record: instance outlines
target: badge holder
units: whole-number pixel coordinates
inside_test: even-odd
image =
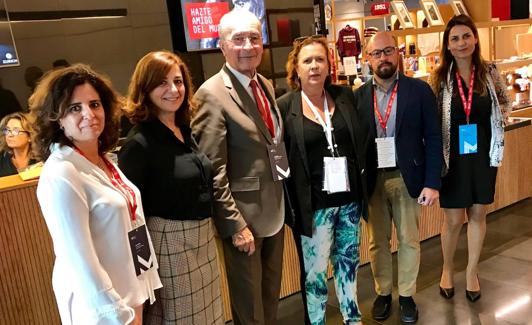
[[[153,256],[152,256],[149,244],[146,225],[144,224],[128,232],[128,236],[135,269],[136,275],[138,276],[152,268],[154,264]]]

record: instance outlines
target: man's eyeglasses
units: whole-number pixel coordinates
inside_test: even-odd
[[[383,49],[375,50],[371,52],[367,53],[374,59],[379,59],[384,52],[385,57],[386,56],[389,56],[395,53],[396,49],[395,47],[391,46],[390,46]]]
[[[236,35],[232,37],[232,38],[228,40],[236,46],[243,46],[245,45],[247,40],[249,40],[250,44],[254,46],[262,43],[262,37],[258,34],[254,34],[250,35],[246,35],[248,36],[242,35]]]
[[[20,128],[16,127],[12,129],[7,128],[3,128],[2,130],[2,134],[5,136],[7,136],[10,134],[13,136],[17,136],[21,133],[25,133],[29,134],[29,132]]]

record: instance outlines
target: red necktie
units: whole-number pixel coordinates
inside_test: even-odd
[[[250,83],[251,88],[256,101],[259,112],[269,131],[271,136],[275,138],[275,131],[268,101],[264,93],[255,80],[251,80]]]

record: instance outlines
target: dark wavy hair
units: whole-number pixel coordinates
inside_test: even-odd
[[[472,55],[472,65],[475,66],[475,78],[474,91],[482,95],[485,95],[487,91],[487,79],[488,67],[481,55],[478,31],[474,23],[470,17],[464,14],[455,16],[448,21],[444,33],[440,56],[441,63],[434,73],[431,79],[431,86],[436,94],[440,93],[442,84],[447,86],[447,77],[451,64],[455,60],[448,47],[449,41],[449,35],[452,28],[459,25],[463,25],[468,27],[472,30],[474,37],[478,40]],[[452,73],[456,72],[456,64],[454,64]]]
[[[121,97],[115,92],[109,79],[103,75],[96,72],[89,66],[84,64],[76,64],[69,67],[48,71],[42,79],[29,99],[30,115],[35,131],[32,136],[33,148],[36,157],[45,160],[50,156],[50,144],[57,143],[62,145],[73,146],[72,142],[64,133],[60,127],[59,120],[68,114],[68,107],[75,88],[86,83],[90,84],[99,95],[105,114],[105,124],[104,129],[99,137],[99,153],[102,154],[111,150],[115,147],[119,137],[119,130],[120,108],[122,104]]]
[[[20,121],[23,130],[26,131],[29,137],[34,133],[32,124],[24,113],[19,112],[15,112],[4,116],[0,122],[0,131],[7,127],[9,121],[14,119]],[[12,149],[7,146],[6,140],[6,136],[0,136],[0,152],[8,151],[6,152],[12,152]],[[31,145],[31,139],[29,143],[30,152],[29,153],[32,158]]]
[[[300,39],[296,39],[293,44],[293,48],[288,55],[286,66],[287,75],[286,79],[289,86],[292,90],[296,91],[301,89],[301,84],[298,76],[296,71],[297,67],[298,56],[302,48],[308,45],[315,44],[319,44],[323,46],[325,53],[328,66],[328,75],[323,86],[327,87],[331,82],[330,71],[331,67],[331,63],[328,48],[327,42],[326,38],[320,35],[315,35]]]
[[[185,99],[176,113],[176,125],[182,125],[189,126],[196,108],[193,98],[194,90],[191,75],[183,60],[175,54],[165,50],[147,53],[137,64],[129,85],[127,99],[125,107],[125,114],[133,124],[156,118],[160,109],[151,101],[149,94],[161,84],[173,67],[178,66],[182,75],[185,88]]]

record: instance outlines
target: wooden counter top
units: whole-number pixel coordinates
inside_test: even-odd
[[[19,175],[14,175],[10,176],[0,177],[0,192],[2,192],[8,190],[12,190],[14,189],[27,187],[35,185],[38,181],[38,179],[31,180],[25,181],[22,180]]]

